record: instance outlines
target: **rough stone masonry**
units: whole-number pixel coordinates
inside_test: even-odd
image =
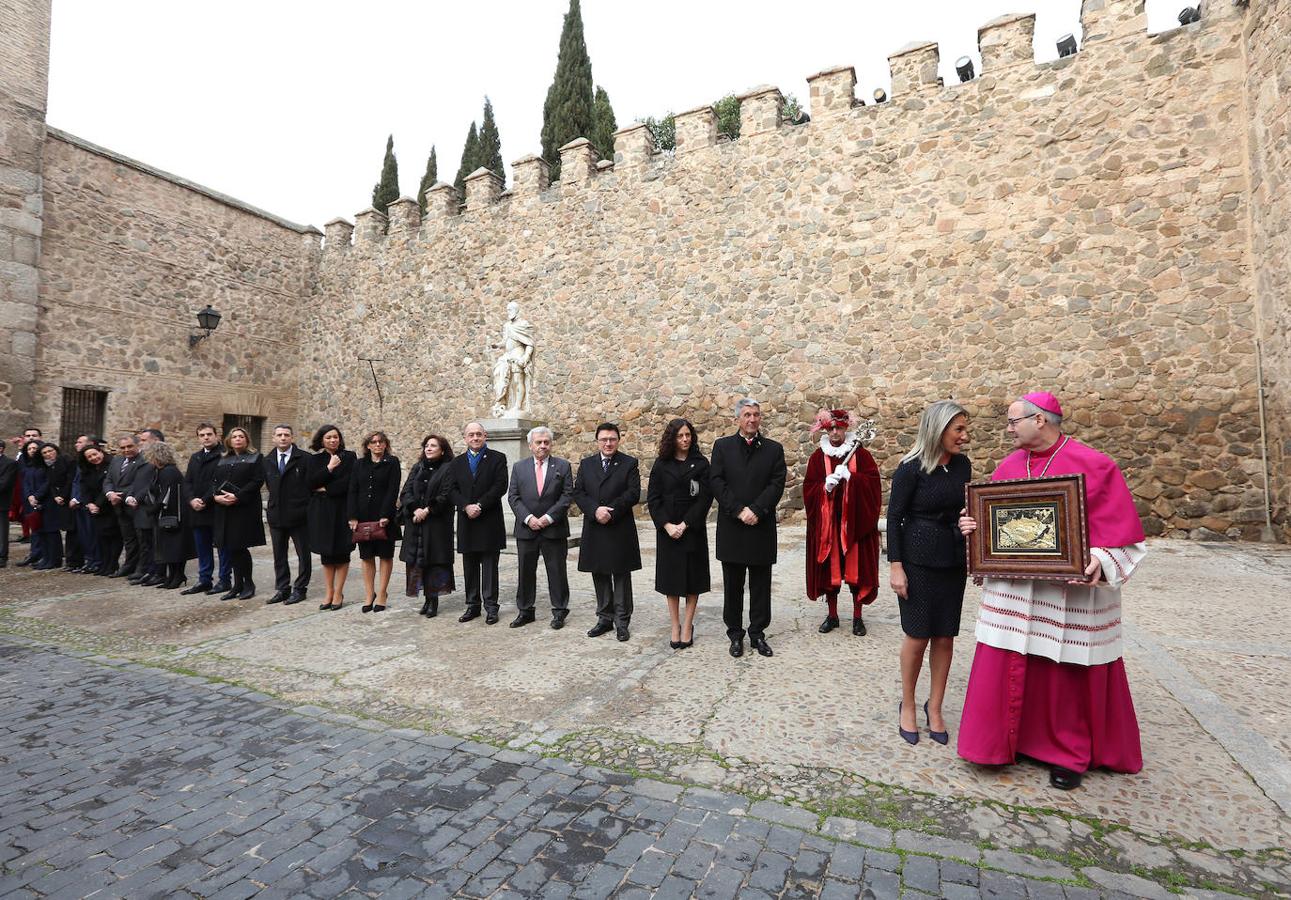
[[[981,28],[982,74],[966,84],[940,85],[936,44],[916,44],[892,56],[892,99],[878,105],[858,103],[853,69],[836,67],[809,77],[811,122],[793,127],[780,119],[780,91],[764,86],[742,95],[740,139],[719,144],[711,107],[679,114],[676,153],[655,154],[641,125],[618,132],[613,165],[597,164],[585,140],[564,147],[559,185],[536,156],[516,161],[509,191],[495,173],[476,171],[463,199],[448,185],[433,186],[424,222],[413,199],[328,224],[321,252],[315,232],[53,130],[38,157],[10,166],[42,181],[36,205],[40,310],[33,340],[6,301],[0,328],[15,348],[34,343],[34,373],[16,369],[1,424],[10,431],[31,419],[56,434],[66,386],[106,391],[107,430],[153,424],[188,438],[196,419],[238,414],[293,421],[302,432],[326,420],[356,431],[382,425],[405,456],[426,431],[454,432],[485,409],[496,324],[507,301],[519,300],[539,333],[534,412],[562,434],[561,452],[576,457],[601,418],[624,422],[626,451],[650,458],[664,420],[682,413],[698,424],[704,445],[730,426],[729,405],[742,393],[762,398],[771,433],[788,444],[792,476],[784,511],[799,507],[809,418],[820,405],[849,406],[879,421],[875,455],[889,472],[929,400],[952,395],[976,413],[975,470],[985,474],[1003,454],[1002,409],[1018,393],[1041,385],[1061,395],[1075,434],[1123,463],[1149,533],[1254,539],[1291,536],[1291,321],[1287,246],[1291,3],[1208,1],[1199,23],[1149,37],[1141,0],[1084,0],[1082,50],[1071,58],[1035,65],[1032,16],[1007,16]],[[0,110],[6,135],[24,121],[22,96],[44,96],[40,60],[47,42],[48,2],[1,0],[8,42]],[[227,317],[211,340],[187,347],[193,313],[209,301]],[[31,282],[3,267],[5,291]]]

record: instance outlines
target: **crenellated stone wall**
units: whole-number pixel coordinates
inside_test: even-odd
[[[58,434],[64,386],[108,391],[106,431],[111,435],[148,426],[158,427],[182,450],[195,445],[194,428],[203,419],[219,424],[224,413],[263,416],[270,421],[296,422],[301,375],[300,336],[303,323],[314,318],[311,303],[319,253],[319,231],[292,224],[51,128],[44,148],[45,214],[36,387],[37,425],[66,443],[74,436]],[[195,313],[209,303],[224,316],[212,336],[190,348],[189,335],[197,332]]]
[[[1247,61],[1246,88],[1249,107],[1250,199],[1256,301],[1262,342],[1268,448],[1275,523],[1284,533],[1291,527],[1291,20],[1291,2],[1254,3],[1248,15],[1245,34]]]
[[[42,228],[42,145],[44,140],[48,74],[50,13],[49,0],[6,0],[0,4],[0,436],[18,434],[33,414],[38,307],[39,261]]]
[[[319,277],[319,307],[339,311],[305,339],[302,417],[388,429],[405,458],[427,430],[458,434],[463,421],[486,413],[489,377],[506,302],[517,299],[539,335],[534,412],[563,435],[558,450],[573,458],[592,451],[592,428],[604,418],[625,424],[625,449],[650,461],[665,420],[683,414],[699,425],[704,446],[732,428],[729,410],[740,394],[762,399],[769,433],[787,443],[792,476],[786,509],[799,507],[810,419],[820,405],[848,406],[879,420],[876,454],[890,473],[927,401],[951,395],[975,411],[974,469],[985,474],[1005,452],[1003,408],[1022,391],[1048,387],[1063,397],[1074,434],[1113,454],[1125,467],[1149,532],[1258,538],[1264,518],[1264,483],[1258,415],[1247,156],[1239,136],[1246,127],[1241,9],[1217,8],[1196,25],[1149,37],[1141,1],[1086,0],[1082,52],[1043,66],[1032,62],[1033,16],[1007,16],[982,28],[983,72],[967,85],[938,83],[936,45],[915,45],[892,57],[893,96],[880,106],[858,104],[851,68],[828,69],[810,78],[811,123],[797,127],[780,121],[776,88],[758,88],[743,97],[741,139],[718,145],[713,111],[706,106],[677,115],[677,152],[653,156],[639,126],[618,133],[613,168],[596,168],[582,141],[562,147],[562,183],[547,188],[541,160],[519,161],[512,191],[500,195],[487,173],[475,172],[462,199],[446,184],[431,188],[426,222],[407,215],[387,234],[370,215],[330,224]],[[373,360],[384,403],[380,408],[368,361]]]

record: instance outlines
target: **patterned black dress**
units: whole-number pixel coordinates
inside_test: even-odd
[[[946,466],[935,466],[932,473],[924,473],[918,459],[900,463],[892,478],[887,517],[888,557],[891,562],[901,562],[908,581],[907,598],[899,602],[903,632],[913,638],[952,637],[958,635],[967,571],[964,540],[958,529],[958,519],[965,502],[964,486],[971,480],[971,462],[965,455],[953,455]]]

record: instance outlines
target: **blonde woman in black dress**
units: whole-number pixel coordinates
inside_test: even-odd
[[[892,478],[887,527],[891,585],[899,599],[901,623],[905,636],[900,653],[902,699],[899,709],[899,734],[911,745],[919,741],[915,688],[930,641],[930,697],[923,707],[930,737],[944,746],[950,738],[941,712],[953,651],[953,639],[958,633],[967,572],[963,538],[958,529],[958,516],[964,504],[964,487],[971,479],[971,463],[964,453],[969,441],[968,411],[951,400],[935,401],[923,412],[915,445],[903,458]]]

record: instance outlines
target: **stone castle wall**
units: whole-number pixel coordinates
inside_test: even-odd
[[[318,256],[318,231],[286,222],[53,129],[44,147],[45,206],[36,390],[37,423],[49,435],[57,435],[64,386],[108,391],[107,434],[158,426],[182,451],[195,444],[193,432],[199,420],[219,422],[225,413],[263,416],[273,421],[295,421],[301,375],[299,345],[302,322],[309,316]],[[188,335],[197,332],[195,313],[209,303],[224,316],[213,336],[190,349]]]
[[[1022,391],[1048,387],[1064,398],[1073,432],[1123,463],[1149,532],[1258,537],[1264,516],[1247,186],[1243,51],[1239,11],[1219,3],[1202,23],[1149,38],[1140,1],[1086,0],[1084,49],[1072,58],[1041,66],[1033,64],[1031,17],[1009,17],[982,30],[982,76],[965,85],[938,85],[936,45],[920,45],[892,58],[894,96],[884,105],[857,106],[851,69],[833,69],[811,78],[811,123],[793,128],[777,120],[779,93],[768,87],[743,98],[741,138],[718,145],[710,108],[679,115],[677,153],[652,157],[641,128],[619,132],[613,168],[597,167],[580,141],[562,151],[562,184],[548,188],[541,160],[519,160],[510,193],[482,171],[469,180],[464,212],[448,185],[432,189],[425,223],[410,200],[393,205],[390,222],[372,212],[329,227],[319,278],[319,308],[339,311],[305,337],[302,419],[388,429],[405,459],[428,430],[457,434],[464,420],[487,414],[489,373],[507,300],[517,300],[539,335],[535,413],[564,435],[559,450],[573,458],[592,451],[591,431],[601,418],[625,424],[625,449],[649,462],[666,419],[683,414],[698,423],[704,446],[732,428],[729,409],[743,393],[762,399],[769,433],[787,444],[791,475],[787,509],[799,506],[810,419],[820,405],[842,405],[878,418],[881,435],[874,449],[886,474],[912,439],[919,412],[930,400],[953,395],[975,412],[974,471],[986,474],[1004,454],[1003,408]],[[381,408],[365,358],[373,360],[384,398]]]
[[[0,435],[17,434],[33,414],[38,307],[38,264],[42,226],[42,147],[45,131],[50,15],[49,0],[6,0],[0,4],[0,238]]]
[[[1246,28],[1247,88],[1249,106],[1250,198],[1256,299],[1262,338],[1264,383],[1267,399],[1265,417],[1269,431],[1268,448],[1272,473],[1273,509],[1278,511],[1278,524],[1286,529],[1291,508],[1291,231],[1287,228],[1291,220],[1291,2],[1252,4]]]

